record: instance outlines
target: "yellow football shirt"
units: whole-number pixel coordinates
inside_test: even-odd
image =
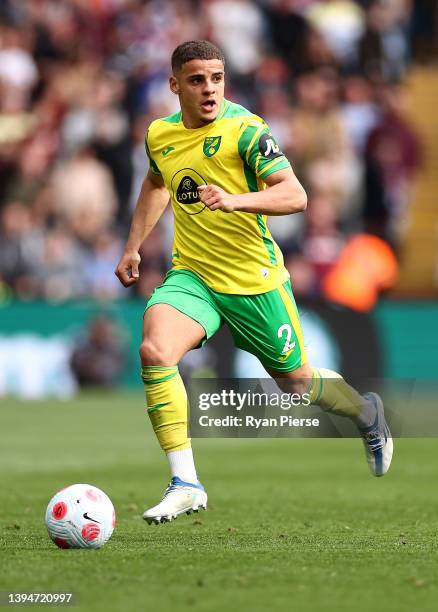
[[[161,175],[170,194],[175,220],[175,228],[172,258],[172,269],[184,269],[193,271],[211,288],[218,292],[232,294],[258,294],[272,290],[287,280],[290,276],[284,266],[282,253],[267,228],[265,215],[242,212],[226,213],[220,210],[210,211],[200,200],[196,187],[202,184],[214,184],[233,194],[258,191],[267,187],[262,180],[274,172],[291,166],[281,152],[266,123],[260,118],[241,106],[224,100],[219,114],[214,122],[196,129],[189,129],[184,126],[180,112],[152,122],[146,136],[146,147],[152,173]]]

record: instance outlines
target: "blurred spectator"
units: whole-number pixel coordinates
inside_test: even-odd
[[[95,298],[104,299],[114,299],[120,296],[123,292],[123,288],[114,273],[114,271],[122,254],[123,246],[121,239],[113,233],[107,230],[98,235],[90,248],[87,258],[87,262],[82,272],[87,288],[87,293]]]
[[[371,132],[368,139],[366,149],[366,156],[368,164],[374,169],[374,180],[380,182],[382,187],[382,202],[383,210],[376,209],[376,203],[371,201],[371,194],[367,194],[365,209],[365,220],[370,230],[378,233],[396,247],[400,236],[400,223],[404,217],[413,190],[413,180],[421,162],[420,143],[409,122],[405,117],[405,110],[406,100],[403,85],[396,83],[382,85],[380,89],[380,99],[382,110],[382,114],[378,123]]]
[[[328,194],[319,193],[313,196],[309,203],[306,232],[303,237],[301,251],[313,268],[316,279],[319,287],[328,272],[338,259],[344,243],[344,238],[338,227],[338,217],[336,205]]]
[[[9,202],[1,209],[0,216],[0,277],[22,298],[34,297],[37,291],[35,278],[40,268],[44,246],[44,236],[40,228],[33,226],[31,210],[20,202]]]
[[[364,234],[353,237],[345,246],[337,263],[326,276],[323,283],[323,296],[332,301],[362,312],[367,312],[375,306],[380,292],[391,287],[395,283],[398,273],[398,263],[392,250],[384,241],[374,236]]]
[[[379,109],[375,99],[373,84],[366,77],[359,73],[353,73],[346,76],[343,80],[343,102],[341,108],[342,118],[348,138],[352,147],[358,156],[363,156],[369,133],[375,126],[379,118]]]
[[[299,0],[274,0],[267,2],[264,6],[269,26],[270,34],[274,48],[277,49],[280,55],[287,63],[293,72],[301,71],[309,67],[310,63],[308,43],[311,29],[308,21],[302,13],[303,8],[303,2]]]
[[[335,54],[338,61],[342,64],[351,63],[355,58],[356,49],[357,43],[364,29],[365,15],[358,3],[351,0],[321,0],[311,4],[307,14],[311,24],[320,31]]]
[[[408,3],[402,0],[373,0],[369,6],[367,16],[367,27],[359,43],[359,65],[362,71],[369,75],[382,75],[390,79],[402,77],[406,70],[409,52],[408,39],[408,22],[409,16]]]
[[[296,106],[291,114],[290,127],[290,146],[287,151],[299,177],[310,192],[315,191],[330,193],[330,197],[334,198],[338,212],[342,210],[348,215],[348,208],[353,207],[353,197],[358,188],[359,179],[356,159],[338,106],[339,92],[339,84],[337,72],[329,67],[322,67],[307,72],[297,77],[295,82]]]
[[[104,316],[99,316],[89,321],[88,327],[83,337],[78,340],[76,345],[73,349],[71,357],[71,368],[80,386],[94,386],[111,387],[117,384],[124,365],[124,354],[119,331],[112,320]]]
[[[0,81],[2,85],[4,99],[3,104],[10,110],[22,110],[26,108],[29,103],[32,90],[38,79],[38,70],[33,58],[27,47],[30,41],[25,39],[25,34],[17,29],[8,25],[0,27]]]
[[[59,227],[48,231],[45,237],[44,249],[40,264],[35,274],[39,287],[39,295],[54,303],[69,299],[82,297],[86,295],[85,273],[87,269],[86,254],[83,247],[78,243],[67,229]]]
[[[321,65],[335,64],[334,54],[319,30],[313,27],[305,15],[306,9],[313,4],[313,0],[268,0],[264,4],[269,34],[274,47],[281,57],[286,61],[293,76],[299,73]]]
[[[304,296],[315,297],[319,295],[320,288],[318,284],[318,280],[314,269],[311,263],[307,260],[305,256],[300,254],[293,254],[286,258],[285,264],[291,276],[294,295],[299,296]]]
[[[205,4],[208,23],[212,40],[222,48],[231,73],[239,76],[253,73],[258,68],[262,47],[264,25],[261,11],[257,4],[248,0],[212,0]]]
[[[91,244],[105,228],[109,226],[115,218],[116,208],[116,196],[111,175],[107,167],[100,162],[94,157],[89,149],[82,149],[71,159],[57,168],[53,175],[53,192],[52,196],[58,211],[59,216],[63,219],[74,234],[82,241]]]

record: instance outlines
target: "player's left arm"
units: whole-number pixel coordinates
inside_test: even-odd
[[[198,188],[200,198],[211,211],[220,210],[227,212],[240,211],[274,216],[291,214],[304,211],[307,206],[307,197],[304,189],[290,167],[273,172],[263,179],[267,186],[265,190],[240,194],[230,194],[218,186],[214,185],[203,185]]]

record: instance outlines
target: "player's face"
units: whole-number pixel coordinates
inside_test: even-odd
[[[215,120],[220,110],[224,94],[224,65],[220,60],[193,60],[186,62],[178,72],[170,78],[170,89],[179,96],[184,125],[189,128],[201,127]]]

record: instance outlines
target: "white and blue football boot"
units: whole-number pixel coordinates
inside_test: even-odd
[[[371,426],[364,428],[358,428],[363,441],[368,465],[372,474],[379,477],[384,475],[388,470],[391,463],[393,452],[393,442],[390,431],[385,419],[383,403],[378,394],[370,392],[362,396],[376,407],[376,416],[374,422]]]
[[[195,484],[182,481],[179,477],[174,476],[171,481],[164,494],[160,503],[144,512],[143,517],[149,524],[153,523],[156,524],[169,522],[177,518],[181,514],[186,513],[197,512],[201,508],[206,510],[208,497],[201,483]]]

